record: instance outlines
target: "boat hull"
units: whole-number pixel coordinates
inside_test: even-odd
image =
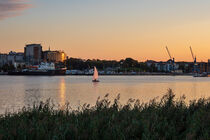
[[[29,72],[8,72],[8,75],[54,75],[56,74],[52,71],[42,72],[31,71],[27,71]]]
[[[19,72],[15,72],[11,71],[13,72],[8,72],[8,75],[22,75],[26,76],[28,75],[35,76],[37,75],[40,76],[38,75],[43,76],[52,76],[61,75],[65,75],[65,72],[67,71],[63,70],[50,70],[46,71],[29,71]]]
[[[92,82],[99,82],[101,81],[94,79],[96,80],[92,80]]]
[[[195,77],[209,77],[209,74],[207,73],[200,73],[202,74],[198,73],[196,73],[192,76]]]

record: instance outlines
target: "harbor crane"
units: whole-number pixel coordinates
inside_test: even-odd
[[[171,61],[172,61],[172,69],[174,72],[174,65],[175,61],[174,58],[172,58],[169,50],[167,46],[166,45],[166,49]]]
[[[190,45],[190,49],[191,53],[194,63],[196,63],[196,56],[194,56],[191,46]]]
[[[190,47],[191,54],[194,62],[194,72],[197,72],[197,67],[196,56],[194,56],[191,46]]]
[[[172,59],[171,55],[167,46],[166,45],[166,49],[169,56],[171,60],[172,60]]]

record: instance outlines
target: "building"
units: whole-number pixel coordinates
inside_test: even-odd
[[[66,55],[64,51],[52,51],[49,49],[48,51],[44,51],[43,54],[43,60],[46,62],[56,62],[54,63],[60,62],[64,62],[65,59],[66,61]]]
[[[207,72],[210,73],[210,59],[208,59],[207,66]]]
[[[13,52],[10,52],[7,56],[8,64],[13,65],[14,65],[15,61],[15,54],[17,53]]]
[[[200,71],[197,71],[201,73],[208,72],[208,63],[204,62],[200,62],[199,64],[198,62],[198,70]]]
[[[174,63],[173,62],[171,59],[166,62],[162,62],[162,61],[154,63],[154,65],[158,72],[176,72],[174,71],[178,70],[179,67],[180,66]]]
[[[0,67],[2,67],[6,64],[8,64],[8,57],[7,56],[9,55],[5,54],[0,54]]]
[[[148,60],[144,63],[146,63],[147,67],[151,67],[151,66],[156,64],[157,62],[153,60]]]
[[[20,65],[24,64],[24,60],[25,62],[24,57],[24,53],[20,53],[12,52],[12,51],[8,54],[0,54],[0,67],[4,66],[6,64],[11,65],[15,65],[22,64]]]
[[[19,62],[18,63],[20,62],[21,63],[25,61],[24,57],[24,53],[16,53],[15,58],[15,62]]]
[[[28,44],[24,49],[24,53],[25,59],[27,64],[37,64],[41,63],[42,59],[42,48],[41,44]]]
[[[24,53],[20,53],[12,52],[13,51],[9,52],[9,54],[7,56],[8,64],[11,65],[13,65],[16,69],[18,66],[22,66],[25,65]]]

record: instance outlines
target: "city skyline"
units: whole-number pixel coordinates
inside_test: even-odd
[[[210,57],[210,41],[208,38],[210,31],[209,27],[210,23],[210,2],[206,0],[201,1],[191,0],[175,1],[159,0],[155,1],[145,0],[103,0],[99,1],[95,0],[65,0],[62,2],[54,0],[49,1],[33,0],[1,0],[0,3],[0,43],[0,53],[7,53],[11,51],[23,52],[24,44],[37,43],[41,43],[45,51],[50,47],[54,50],[64,50],[68,56],[72,57],[88,59],[101,59],[118,60],[130,57],[140,61],[144,61],[148,59],[160,61],[165,61],[170,59],[164,47],[167,45],[173,57],[178,61],[193,61],[190,53],[189,46],[192,46],[194,53],[199,61],[207,61]]]

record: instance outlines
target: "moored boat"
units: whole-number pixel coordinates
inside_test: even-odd
[[[46,75],[50,76],[59,75],[65,75],[66,69],[64,68],[55,69],[55,67],[54,63],[46,63],[42,62],[40,65],[34,66],[30,66],[26,69],[19,71],[12,71],[8,72],[8,75]]]
[[[201,73],[196,73],[192,76],[195,77],[210,77],[210,74],[209,74],[205,72]]]

